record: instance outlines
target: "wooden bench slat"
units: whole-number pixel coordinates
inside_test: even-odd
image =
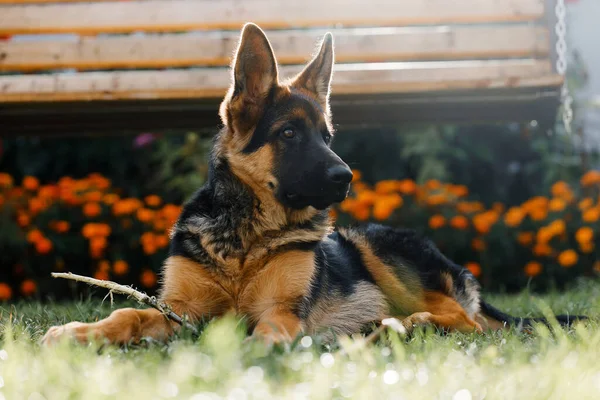
[[[34,4],[57,3],[82,3],[86,2],[88,3],[92,1],[97,2],[113,2],[124,1],[122,0],[0,0],[0,5],[3,4]]]
[[[223,96],[230,83],[230,71],[225,68],[204,68],[191,70],[101,72],[93,72],[73,74],[0,76],[0,102],[80,101],[91,100],[211,98],[217,99]],[[420,92],[436,90],[560,85],[562,78],[553,73],[549,62],[541,60],[497,60],[493,61],[470,61],[346,64],[336,66],[333,87],[333,94],[400,93]],[[289,76],[298,72],[302,66],[283,66],[281,76]]]
[[[351,26],[402,26],[420,24],[434,24],[521,21],[539,20],[544,15],[544,0],[408,0],[404,1],[376,0],[312,0],[292,1],[270,0],[164,0],[129,1],[127,2],[107,2],[28,5],[3,5],[0,10],[0,35],[36,33],[72,33],[89,34],[103,32],[115,33],[141,31],[167,32],[200,29],[239,29],[244,22],[251,21],[265,28],[275,28],[329,26],[340,24]]]
[[[231,31],[216,34],[177,34],[153,35],[142,37],[131,36],[104,38],[83,38],[79,41],[24,41],[0,42],[0,71],[28,71],[70,68],[85,69],[115,69],[205,66],[228,66],[239,36]],[[445,59],[538,57],[547,55],[550,49],[547,28],[529,25],[502,26],[470,26],[407,28],[361,29],[334,30],[337,62],[371,62]],[[313,50],[317,37],[323,35],[324,31],[279,31],[267,32],[280,64],[300,64],[306,61]]]

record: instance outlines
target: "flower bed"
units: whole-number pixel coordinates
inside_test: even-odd
[[[592,171],[582,177],[580,187],[573,188],[563,182],[554,183],[550,196],[533,198],[518,206],[506,208],[501,202],[488,207],[469,198],[469,188],[459,185],[445,184],[433,180],[420,185],[410,180],[386,180],[370,186],[360,180],[360,173],[356,171],[351,196],[332,211],[341,225],[371,221],[416,229],[431,238],[448,257],[470,269],[488,289],[519,289],[529,283],[541,289],[554,285],[562,287],[577,276],[592,276],[599,272],[600,172]],[[163,203],[162,198],[154,194],[141,199],[124,197],[119,189],[112,187],[110,180],[96,173],[79,180],[64,177],[54,184],[41,185],[35,177],[27,177],[17,186],[9,174],[0,173],[0,301],[22,297],[49,295],[59,298],[77,295],[83,288],[79,285],[50,279],[50,271],[69,271],[138,286],[151,293],[157,288],[157,273],[167,254],[169,230],[179,215],[181,206]]]
[[[574,278],[583,275],[590,276],[600,272],[598,226],[600,215],[600,171],[587,172],[581,179],[580,187],[572,188],[563,181],[553,184],[550,197],[536,196],[518,206],[508,207],[499,202],[487,208],[480,202],[469,200],[467,186],[447,184],[432,180],[420,185],[410,180],[397,180],[379,181],[373,187],[362,182],[360,171],[355,171],[352,193],[334,212],[340,224],[360,223],[365,221],[380,222],[390,225],[412,228],[431,238],[448,257],[470,269],[481,281],[486,288],[516,290],[531,282],[535,287],[542,289],[552,286],[562,287]]]
[[[65,282],[53,280],[49,277],[50,271],[69,271],[93,276],[99,279],[111,279],[140,286],[151,293],[157,286],[157,272],[166,256],[169,241],[168,232],[180,213],[182,207],[171,204],[163,204],[159,196],[153,195],[140,199],[122,197],[120,191],[112,187],[110,180],[95,173],[82,180],[75,180],[65,176],[55,184],[41,185],[35,177],[25,177],[20,186],[14,186],[11,176],[0,173],[0,220],[4,228],[0,240],[3,251],[0,255],[0,300],[38,294],[51,294],[57,298],[77,292],[79,288]]]

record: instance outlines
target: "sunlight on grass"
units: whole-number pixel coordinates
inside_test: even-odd
[[[257,342],[245,342],[245,327],[237,320],[231,318],[214,321],[205,326],[199,339],[193,340],[186,334],[167,344],[145,342],[139,345],[123,347],[77,346],[65,342],[53,348],[41,348],[36,342],[48,326],[73,318],[92,321],[110,313],[108,304],[98,307],[96,300],[61,306],[32,303],[2,307],[2,341],[0,345],[0,399],[103,399],[107,398],[132,399],[180,398],[197,400],[218,399],[267,399],[271,398],[302,399],[354,398],[365,399],[401,398],[479,399],[550,399],[600,399],[600,329],[598,317],[600,308],[600,283],[588,283],[568,293],[543,296],[543,301],[559,314],[568,310],[593,316],[592,320],[565,331],[553,332],[541,325],[532,336],[514,331],[491,333],[485,336],[457,334],[444,336],[431,330],[418,331],[412,337],[401,337],[389,331],[379,343],[365,347],[357,346],[359,339],[342,338],[332,347],[325,346],[318,337],[301,339],[288,348],[267,349]],[[513,311],[536,310],[530,295],[525,293],[517,296],[489,296],[495,303]],[[348,355],[339,354],[340,349],[348,349]]]

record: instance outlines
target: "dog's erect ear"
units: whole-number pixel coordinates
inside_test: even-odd
[[[242,29],[241,38],[233,64],[233,95],[243,97],[244,101],[251,103],[258,103],[267,96],[272,87],[278,83],[278,73],[277,66],[273,51],[269,42],[264,32],[256,25],[248,22]]]
[[[328,103],[334,60],[334,55],[333,38],[331,33],[326,33],[322,41],[319,52],[313,59],[304,69],[292,82],[293,87],[305,89],[314,94],[325,109],[328,109]]]

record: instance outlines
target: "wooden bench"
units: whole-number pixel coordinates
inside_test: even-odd
[[[144,130],[195,129],[217,125],[217,106],[231,81],[227,68],[243,22],[252,21],[266,29],[285,76],[296,73],[313,52],[316,40],[327,30],[334,34],[337,63],[334,74],[332,105],[336,121],[342,125],[394,124],[412,121],[469,121],[554,119],[562,77],[554,69],[554,0],[243,0],[146,0],[142,1],[0,0],[0,49],[0,134],[67,134],[139,132]]]

